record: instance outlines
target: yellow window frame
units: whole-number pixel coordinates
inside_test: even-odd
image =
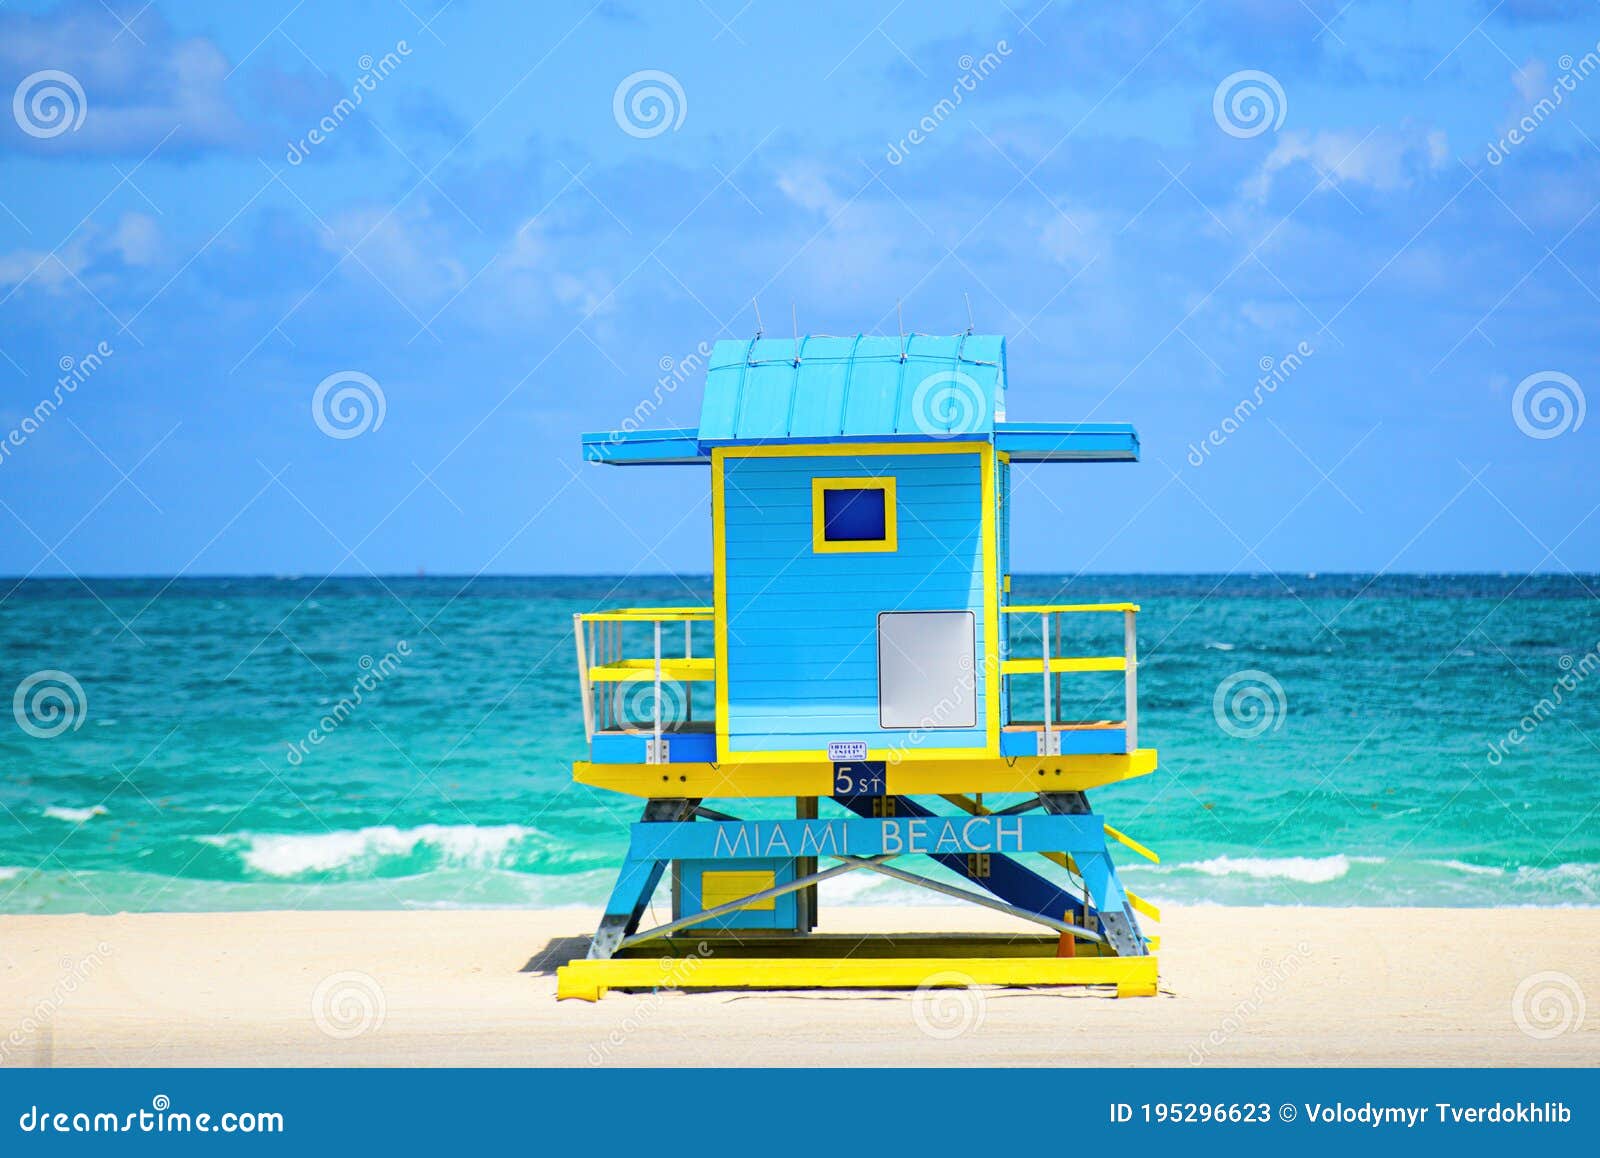
[[[895,552],[898,546],[897,525],[896,480],[892,477],[814,477],[812,481],[812,526],[814,553],[870,553]],[[828,541],[825,536],[826,527],[824,497],[826,492],[843,490],[877,490],[883,493],[885,534],[882,539]]]

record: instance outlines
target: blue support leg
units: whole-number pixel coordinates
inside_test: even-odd
[[[613,956],[624,938],[636,932],[642,916],[668,864],[668,860],[635,858],[631,846],[588,952],[589,959],[607,959]],[[676,823],[692,818],[697,801],[682,799],[652,799],[647,804],[642,818],[644,822]]]
[[[1074,858],[1090,899],[1098,911],[1102,933],[1117,956],[1145,956],[1148,951],[1136,917],[1122,887],[1108,849],[1103,846],[1100,852],[1074,854]],[[1079,792],[1041,793],[1040,798],[1047,812],[1059,815],[1081,815],[1091,813],[1086,794]]]

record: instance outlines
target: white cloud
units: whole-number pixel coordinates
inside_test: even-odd
[[[153,264],[160,252],[161,240],[159,228],[154,218],[142,213],[128,212],[122,216],[108,239],[109,244],[120,256],[124,264],[131,266],[147,266]]]
[[[1109,247],[1105,226],[1098,215],[1082,209],[1067,208],[1061,213],[1053,213],[1038,232],[1038,242],[1044,253],[1060,265],[1081,266],[1104,256]]]
[[[335,217],[321,239],[325,248],[336,254],[354,253],[341,267],[346,276],[358,281],[376,278],[386,290],[415,310],[423,303],[436,303],[449,297],[467,281],[469,275],[463,263],[453,255],[458,248],[448,230],[424,207],[403,213],[374,207],[348,211]]]
[[[1366,135],[1351,131],[1284,130],[1259,171],[1244,183],[1241,190],[1246,197],[1259,201],[1266,199],[1278,174],[1298,164],[1307,164],[1331,184],[1362,185],[1383,193],[1408,188],[1422,171],[1438,170],[1449,161],[1447,136],[1440,130],[1424,131],[1407,127],[1399,130],[1379,130]]]
[[[1239,308],[1240,315],[1251,326],[1271,334],[1289,333],[1305,325],[1306,315],[1297,305],[1288,301],[1263,301],[1251,299],[1242,303]]]
[[[523,325],[528,318],[544,314],[552,304],[569,308],[582,318],[600,318],[614,312],[617,305],[613,275],[593,268],[579,272],[560,267],[595,261],[595,252],[558,236],[551,238],[546,221],[536,216],[523,223],[483,279],[488,297],[497,304],[493,316],[485,316],[482,321]]]
[[[602,315],[612,312],[615,307],[615,299],[609,279],[600,273],[591,271],[581,274],[557,273],[553,276],[552,285],[556,298],[563,305],[574,306],[586,316]]]
[[[846,201],[836,193],[819,166],[808,162],[792,164],[779,173],[777,181],[779,190],[792,202],[804,209],[832,218],[845,207]]]
[[[1537,59],[1531,59],[1520,68],[1513,71],[1510,78],[1521,100],[1520,109],[1550,95],[1550,86],[1547,69],[1543,62]]]
[[[61,293],[113,262],[129,269],[153,266],[161,258],[162,240],[156,220],[143,214],[130,212],[122,215],[108,233],[91,223],[84,226],[65,244],[53,252],[25,249],[0,254],[0,287],[8,288],[25,282],[51,293]]]
[[[83,92],[83,116],[78,128],[42,139],[24,133],[10,116],[0,118],[0,144],[53,155],[69,152],[141,156],[162,143],[167,152],[198,147],[239,147],[247,133],[226,91],[230,62],[213,41],[199,37],[180,39],[160,15],[148,6],[129,19],[133,31],[125,31],[108,9],[96,4],[42,16],[0,12],[0,72],[11,86],[44,68],[68,73]]]

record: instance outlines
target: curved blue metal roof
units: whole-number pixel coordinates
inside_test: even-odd
[[[1005,345],[1003,337],[987,335],[918,336],[883,336],[775,338],[717,342],[709,358],[699,431],[699,441],[711,446],[788,440],[930,438],[993,434],[996,422],[1004,419]]]
[[[683,464],[708,462],[715,447],[795,442],[990,441],[1014,462],[1138,461],[1140,443],[1132,425],[1119,423],[1006,422],[1005,340],[997,335],[875,337],[871,336],[718,341],[710,353],[699,429],[626,429],[583,435],[584,459],[622,464]]]

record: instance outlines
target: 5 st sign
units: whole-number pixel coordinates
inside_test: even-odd
[[[886,765],[882,762],[835,763],[834,768],[833,796],[838,797],[883,796],[886,792]]]

